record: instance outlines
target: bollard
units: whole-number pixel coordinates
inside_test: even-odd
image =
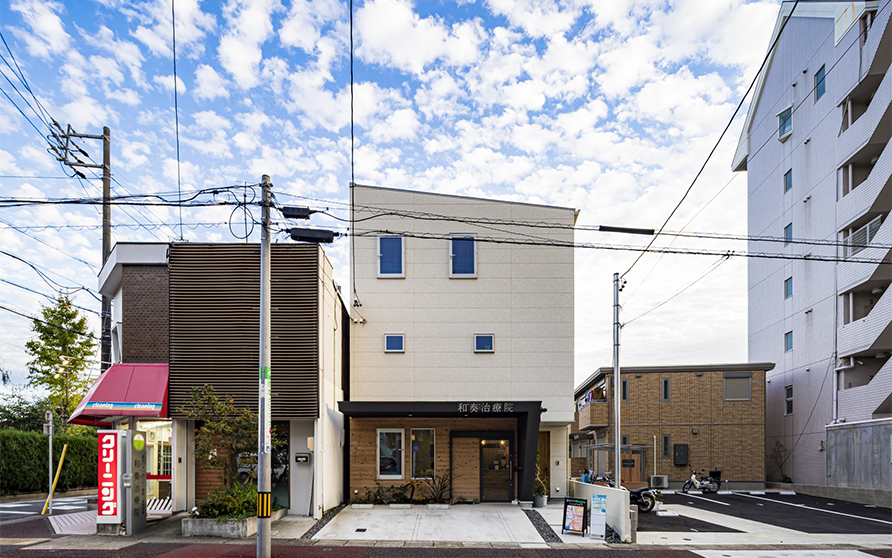
[[[638,517],[638,505],[630,505],[631,532],[631,543],[636,545],[637,541]]]

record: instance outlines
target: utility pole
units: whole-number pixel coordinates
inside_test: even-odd
[[[102,264],[106,264],[111,248],[110,228],[111,224],[110,195],[110,182],[111,178],[110,163],[110,131],[109,127],[103,127],[103,135],[80,134],[74,131],[69,124],[65,130],[54,120],[53,122],[59,133],[53,130],[47,138],[51,144],[50,150],[56,157],[58,161],[72,168],[76,176],[86,179],[85,175],[76,168],[102,168],[103,191],[102,230]],[[101,346],[100,373],[104,372],[109,367],[111,360],[111,299],[102,294],[101,303],[101,320],[102,328],[100,346]],[[82,155],[87,159],[91,158],[86,151],[74,142],[74,138],[99,140],[103,140],[103,164],[87,163],[79,158],[78,154]]]
[[[258,468],[257,535],[257,558],[271,558],[271,462],[271,327],[270,228],[271,184],[269,175],[263,175],[261,182],[261,226],[260,335],[259,394],[258,432]]]
[[[614,480],[616,489],[621,487],[621,440],[620,421],[621,398],[622,398],[619,360],[620,342],[620,327],[619,316],[620,309],[619,300],[619,293],[622,287],[620,278],[618,273],[614,273],[614,282],[613,335],[613,354],[614,384],[613,388],[614,396],[614,418],[615,432],[614,441],[615,447]]]

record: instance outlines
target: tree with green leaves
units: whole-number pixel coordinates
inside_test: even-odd
[[[29,374],[29,382],[33,386],[45,389],[54,411],[64,425],[83,396],[88,386],[84,372],[91,367],[92,358],[95,354],[94,338],[87,325],[87,321],[72,304],[68,296],[59,294],[54,304],[41,307],[41,317],[33,320],[32,329],[38,336],[26,343],[26,350],[33,359],[27,363]]]

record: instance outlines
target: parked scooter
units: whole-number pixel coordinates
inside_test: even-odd
[[[696,477],[696,470],[692,470],[690,479],[685,482],[682,489],[682,493],[686,493],[693,487],[707,493],[711,492],[714,493],[719,490],[719,484],[717,480],[710,476],[701,475],[700,481]]]
[[[633,489],[628,489],[630,496],[630,504],[638,506],[638,511],[642,513],[647,513],[651,511],[655,508],[657,496],[659,495],[658,491],[645,486]],[[600,477],[596,477],[596,482],[605,482],[610,487],[615,487],[614,482],[607,477]]]

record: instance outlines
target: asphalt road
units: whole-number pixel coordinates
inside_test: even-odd
[[[0,522],[23,518],[40,514],[46,500],[31,500],[33,501],[13,502],[0,504]],[[53,514],[57,515],[74,512],[87,510],[87,496],[80,497],[57,497],[53,499]]]
[[[693,495],[680,493],[663,495],[663,501],[667,504],[679,504],[731,516],[750,520],[807,533],[850,534],[892,534],[892,509],[872,506],[799,494],[793,495],[768,494],[764,495],[735,494],[709,494]],[[676,530],[665,528],[670,522],[661,522],[665,526],[646,530]],[[646,514],[639,514],[639,529],[641,530],[641,516]],[[654,523],[647,520],[646,524]],[[731,531],[721,528],[725,532]]]

